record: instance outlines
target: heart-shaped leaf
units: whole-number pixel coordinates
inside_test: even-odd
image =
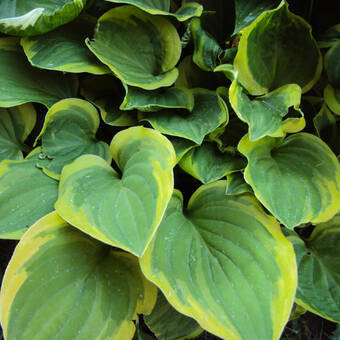
[[[58,194],[58,182],[44,174],[36,165],[41,149],[37,148],[23,160],[5,160],[0,163],[0,238],[11,239],[19,239],[29,227],[46,214],[54,210],[54,203],[56,202]]]
[[[31,0],[27,1],[23,0],[16,1],[8,0],[2,0],[0,3],[0,31],[10,35],[29,36],[40,34],[50,31],[59,26],[71,21],[78,16],[86,4],[86,0],[64,0],[60,1],[50,0]]]
[[[184,21],[189,19],[195,16],[199,16],[202,14],[203,8],[199,3],[193,2],[184,3],[175,13],[170,13],[170,0],[105,0],[110,2],[128,4],[133,5],[153,15],[164,15],[173,16],[180,21]]]
[[[138,256],[142,255],[155,232],[161,220],[173,189],[173,169],[176,159],[175,153],[171,144],[166,138],[154,130],[141,127],[133,127],[118,133],[112,140],[110,149],[114,159],[122,172],[121,178],[104,160],[96,156],[86,155],[79,158],[71,164],[64,167],[61,177],[58,200],[55,206],[59,214],[67,221],[81,230],[106,243],[126,250]]]
[[[99,62],[97,58],[89,51],[84,42],[85,38],[93,32],[94,22],[88,17],[82,17],[77,20],[67,25],[61,27],[51,32],[39,36],[22,38],[21,44],[28,59],[33,66],[45,69],[67,72],[77,73],[84,72],[95,74],[99,74],[110,73],[110,71],[106,66]]]
[[[0,107],[0,162],[5,159],[9,159],[14,160],[19,159],[23,159],[22,151],[27,151],[28,149],[23,143],[31,132],[35,125],[36,121],[36,112],[32,104],[28,103],[20,106],[5,109]]]
[[[267,93],[287,84],[298,84],[302,89],[303,94],[312,88],[319,78],[322,70],[322,60],[320,52],[314,39],[311,34],[311,28],[308,23],[298,16],[291,13],[286,2],[282,1],[276,9],[267,11],[263,13],[249,26],[243,32],[239,44],[237,54],[234,61],[234,65],[238,73],[238,80],[246,89],[252,95],[261,95]]]
[[[98,107],[102,118],[105,123],[114,126],[127,126],[136,125],[138,121],[135,113],[122,111],[120,108],[122,97],[124,96],[122,82],[112,75],[95,76],[91,75],[83,78],[80,84],[80,92],[86,99]]]
[[[173,195],[157,233],[140,261],[143,273],[160,288],[173,306],[180,312],[197,320],[201,327],[222,338],[251,340],[278,339],[289,316],[294,299],[297,280],[297,271],[293,247],[284,237],[276,220],[265,213],[252,195],[225,196],[226,184],[223,180],[200,187],[190,199],[187,209],[183,211],[181,194],[177,191]]]
[[[240,119],[249,125],[249,130],[250,140],[254,141],[268,135],[276,137],[283,136],[288,132],[291,133],[301,131],[305,126],[305,120],[302,112],[299,108],[301,97],[301,89],[298,85],[294,84],[285,85],[263,96],[257,97],[251,100],[244,91],[242,86],[235,79],[229,89],[229,100],[234,110]],[[288,113],[289,107],[293,107],[300,117],[295,118],[288,118],[283,121],[282,120]]]
[[[162,112],[144,113],[141,116],[141,120],[147,120],[154,128],[162,133],[170,135],[189,139],[197,144],[201,144],[205,136],[209,133],[213,131],[219,126],[228,120],[228,110],[224,101],[216,92],[203,89],[193,89],[194,99],[194,107],[191,113],[186,110],[166,110]]]
[[[340,193],[340,165],[335,155],[323,141],[314,135],[303,133],[299,133],[290,136],[284,140],[280,138],[265,137],[255,142],[251,142],[248,135],[244,136],[238,146],[240,152],[248,158],[248,165],[244,174],[246,180],[252,187],[258,200],[281,222],[288,228],[292,228],[306,222],[320,223],[328,220],[334,216],[339,209]]]
[[[29,102],[36,102],[41,103],[48,107],[52,106],[56,102],[62,99],[76,96],[76,86],[75,79],[70,75],[64,75],[59,72],[54,72],[42,70],[32,67],[29,63],[19,44],[18,38],[0,38],[0,107],[10,107]]]
[[[178,75],[178,70],[174,67],[177,63],[180,57],[181,51],[180,39],[174,26],[165,18],[148,14],[133,6],[120,6],[105,13],[99,20],[95,32],[93,41],[86,40],[87,45],[94,54],[105,64],[111,69],[118,78],[129,85],[135,86],[150,90],[165,86],[169,86],[174,83]]]
[[[136,258],[124,252],[114,250],[71,227],[54,212],[39,221],[27,232],[19,243],[9,264],[5,274],[0,297],[0,319],[6,339],[39,340],[54,339],[132,339],[136,328],[131,320],[136,319],[138,313],[150,313],[155,302],[158,290],[143,277]]]
[[[307,310],[320,315],[324,318],[340,323],[340,256],[339,252],[340,242],[340,215],[336,215],[334,218],[327,222],[316,226],[311,235],[305,242],[297,236],[289,236],[289,240],[293,243],[297,258],[298,270],[298,286],[296,296],[296,302]]]
[[[144,316],[144,320],[148,327],[156,336],[158,340],[169,340],[190,339],[195,337],[199,335],[203,331],[196,321],[180,313],[174,308],[171,306],[163,294],[158,290],[157,300],[155,306],[150,315]]]
[[[200,181],[205,184],[215,181],[231,173],[245,168],[246,164],[246,160],[239,155],[233,155],[227,152],[223,153],[220,151],[215,143],[204,142],[201,146],[195,147],[188,151],[179,162],[179,166],[186,172]]]
[[[110,154],[109,147],[106,143],[96,140],[95,136],[100,123],[97,111],[93,105],[83,100],[74,98],[61,100],[51,107],[46,116],[43,128],[36,140],[42,139],[42,161],[38,162],[38,166],[42,168],[46,174],[58,180],[61,172],[65,165],[70,163],[82,154],[92,154],[100,156],[110,164],[112,158]]]

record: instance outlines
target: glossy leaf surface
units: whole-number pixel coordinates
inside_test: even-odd
[[[79,158],[74,162],[64,167],[61,177],[58,200],[55,206],[58,213],[67,221],[81,230],[106,243],[126,250],[138,256],[142,255],[157,229],[173,190],[173,169],[176,159],[175,153],[171,144],[165,137],[153,130],[140,127],[133,127],[118,133],[111,143],[111,153],[115,161],[122,172],[122,177],[102,159],[96,156],[86,155]]]
[[[65,165],[71,163],[78,157],[84,154],[93,154],[101,157],[109,163],[111,162],[112,158],[110,154],[109,147],[106,143],[97,140],[95,136],[99,125],[99,117],[95,107],[91,104],[83,100],[74,98],[71,98],[60,101],[51,107],[46,116],[43,128],[37,140],[41,138],[42,142],[42,151],[41,158],[45,158],[40,162],[38,162],[38,166],[42,167],[45,173],[53,178],[59,179],[61,171]]]
[[[227,107],[223,99],[214,92],[202,89],[192,90],[194,95],[194,107],[192,112],[184,110],[167,110],[162,112],[148,113],[143,113],[141,117],[144,120],[149,121],[154,128],[162,133],[170,135],[189,139],[197,144],[201,144],[205,136],[209,133],[215,130],[218,126],[227,121],[228,117],[228,112]]]
[[[282,1],[279,7],[273,10],[264,12],[249,26],[244,31],[240,40],[237,54],[234,61],[234,65],[238,73],[238,80],[247,90],[252,95],[262,95],[278,88],[284,85],[293,83],[298,84],[302,89],[302,93],[306,92],[316,83],[320,76],[322,68],[321,54],[312,35],[310,25],[301,18],[291,13],[286,2]]]
[[[242,138],[238,147],[240,152],[248,158],[248,164],[244,175],[246,180],[252,187],[258,200],[281,222],[288,228],[292,228],[306,222],[320,223],[333,217],[339,209],[340,193],[340,165],[335,155],[323,141],[317,137],[306,133],[293,134],[286,139],[266,137],[256,142],[251,142],[248,135]]]
[[[325,318],[340,323],[340,257],[339,253],[340,241],[340,215],[336,215],[333,219],[325,223],[320,224],[316,226],[311,235],[305,242],[297,237],[291,236],[289,238],[293,244],[297,256],[298,270],[299,275],[298,280],[299,284],[297,289],[296,302],[304,308]]]
[[[129,6],[122,6],[113,9],[107,12],[99,19],[94,36],[94,40],[87,39],[86,42],[91,51],[105,64],[112,70],[117,77],[129,85],[135,86],[150,90],[165,86],[169,86],[174,83],[178,75],[178,71],[175,67],[180,57],[181,51],[180,39],[174,26],[165,18],[148,14],[135,7]]]
[[[114,250],[71,227],[54,212],[36,223],[24,236],[17,247],[5,274],[0,297],[0,318],[6,339],[14,339],[28,340],[34,338],[38,340],[55,339],[122,339],[131,340],[136,329],[132,321],[137,317],[136,313],[149,313],[152,309],[157,293],[156,288],[142,276],[136,259],[129,254]]]
[[[226,175],[246,167],[246,161],[238,155],[232,155],[226,152],[222,153],[218,148],[216,144],[206,142],[200,146],[193,148],[185,154],[179,163],[180,167],[185,171],[195,178],[199,180],[204,184],[206,184],[220,179]]]
[[[32,0],[28,1],[24,0],[18,0],[14,1],[10,0],[3,0],[0,4],[0,31],[11,35],[28,36],[40,34],[51,30],[72,20],[77,17],[86,4],[86,0],[63,0],[59,1],[51,0]]]
[[[33,66],[45,69],[67,72],[77,73],[86,72],[94,74],[100,74],[109,73],[110,71],[106,66],[99,62],[97,58],[92,54],[86,46],[84,41],[87,36],[92,33],[94,25],[90,19],[83,18],[45,34],[33,37],[28,37],[21,39],[21,44],[28,59]]]
[[[278,339],[290,313],[294,298],[297,278],[295,259],[293,248],[281,233],[279,225],[274,218],[266,214],[252,195],[225,196],[225,181],[220,181],[200,187],[192,196],[187,209],[183,209],[182,197],[179,192],[175,191],[161,224],[153,240],[140,261],[143,273],[162,290],[172,305],[180,312],[196,319],[202,328],[222,338],[237,339]]]
[[[76,86],[74,79],[71,75],[64,75],[58,72],[52,72],[38,69],[31,66],[27,60],[20,46],[18,38],[0,38],[0,107],[10,107],[29,102],[37,102],[49,107],[61,99],[75,96]]]
[[[5,160],[0,163],[0,238],[11,239],[19,239],[29,227],[46,214],[54,210],[54,203],[56,202],[58,193],[58,182],[44,174],[36,165],[41,148],[37,148],[24,160]]]

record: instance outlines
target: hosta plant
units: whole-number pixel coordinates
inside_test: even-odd
[[[308,311],[330,321],[340,323],[340,41],[340,25],[336,20],[324,23],[320,20],[313,0],[302,8],[298,1],[244,0],[101,0],[25,1],[1,1],[0,17],[0,239],[19,241],[3,276],[0,297],[0,322],[5,340],[96,339],[100,340],[216,338],[235,340],[278,340],[288,321]]]

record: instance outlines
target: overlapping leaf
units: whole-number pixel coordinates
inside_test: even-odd
[[[305,242],[296,236],[290,236],[289,238],[293,244],[297,256],[298,270],[298,285],[296,297],[296,302],[303,307],[312,312],[318,314],[327,319],[340,323],[340,256],[339,252],[340,242],[340,215],[336,215],[333,219],[325,223],[317,225],[310,237]]]
[[[14,160],[19,159],[23,159],[22,151],[27,151],[29,148],[24,145],[23,143],[31,132],[36,122],[36,112],[32,104],[27,103],[20,106],[4,109],[6,108],[0,108],[0,162],[5,159],[9,159]]]
[[[102,159],[96,156],[86,155],[79,158],[74,162],[64,167],[61,177],[58,200],[55,206],[58,213],[70,223],[83,231],[104,242],[141,256],[158,227],[173,190],[173,174],[172,169],[175,165],[176,157],[171,143],[163,136],[153,130],[140,127],[133,127],[118,133],[111,142],[111,153],[115,161],[122,172],[122,177]]]
[[[149,121],[154,128],[162,133],[170,135],[189,139],[197,144],[201,144],[205,136],[216,129],[220,125],[224,123],[228,120],[228,112],[227,107],[223,99],[214,92],[203,89],[193,89],[194,101],[194,107],[191,113],[185,110],[167,110],[162,112],[148,113],[143,113],[140,118],[143,120]]]
[[[175,309],[171,306],[162,293],[158,291],[157,301],[153,310],[151,314],[144,316],[144,320],[147,325],[157,337],[158,340],[182,340],[194,338],[202,332],[202,328],[198,325],[196,321],[180,313]]]
[[[19,239],[29,227],[46,214],[54,210],[54,203],[56,202],[58,193],[58,182],[44,174],[40,169],[36,167],[37,160],[41,150],[37,148],[24,160],[5,160],[0,163],[0,238],[11,239]]]
[[[233,155],[227,152],[223,153],[219,150],[215,144],[206,142],[199,146],[193,148],[185,154],[178,164],[185,171],[195,178],[206,184],[217,180],[231,173],[245,168],[246,162],[244,158],[240,157],[240,155]]]
[[[53,212],[42,219],[27,232],[17,247],[5,274],[0,297],[0,318],[6,339],[36,340],[85,338],[92,339],[132,339],[135,329],[132,320],[137,317],[136,313],[150,313],[155,302],[157,289],[141,275],[137,260],[129,254],[117,251],[93,239],[73,228]]]
[[[340,193],[340,165],[335,155],[323,141],[317,137],[306,133],[293,134],[286,139],[266,137],[252,143],[247,134],[239,143],[239,151],[248,158],[248,165],[245,171],[245,179],[252,187],[258,199],[279,221],[289,228],[308,222],[318,223],[326,221],[333,217],[339,209]]]
[[[261,95],[274,90],[284,85],[294,83],[299,85],[302,89],[303,93],[308,91],[316,83],[320,76],[322,68],[322,61],[320,52],[314,39],[311,34],[311,27],[302,18],[291,13],[286,2],[282,1],[278,8],[263,13],[249,26],[244,30],[239,43],[237,54],[234,61],[234,65],[238,73],[238,80],[246,89],[252,95]]]
[[[192,93],[188,88],[182,87],[177,87],[163,88],[151,91],[142,89],[137,87],[127,86],[125,83],[124,85],[126,93],[123,101],[119,108],[122,110],[131,110],[136,109],[143,112],[153,112],[161,110],[164,108],[172,109],[176,109],[180,108],[192,111],[194,104],[194,97]]]
[[[174,83],[178,75],[178,71],[175,67],[180,57],[181,51],[180,39],[174,26],[165,18],[148,14],[132,6],[122,6],[113,9],[105,13],[99,20],[95,32],[93,41],[87,39],[86,42],[91,51],[104,63],[112,70],[117,77],[129,85],[135,86],[150,90],[165,86],[169,86]]]
[[[41,35],[33,37],[28,37],[21,39],[21,44],[28,59],[33,66],[45,69],[76,73],[85,72],[96,74],[100,74],[109,73],[110,71],[106,66],[99,62],[97,58],[92,54],[86,46],[84,40],[93,31],[94,23],[91,17],[83,17],[67,25],[61,27],[51,32]]]
[[[295,84],[285,85],[263,96],[257,97],[251,100],[244,91],[243,87],[235,79],[229,90],[229,100],[234,110],[240,119],[249,125],[249,130],[250,140],[254,141],[268,135],[277,137],[284,136],[287,132],[291,133],[301,131],[305,126],[305,122],[302,111],[299,108],[301,97],[301,88]],[[288,113],[289,107],[294,107],[299,116],[295,118],[288,118],[283,121],[282,120]]]
[[[234,172],[236,173],[232,173],[227,176],[226,191],[226,195],[237,195],[247,193],[253,193],[253,192],[250,186],[245,182],[243,174],[240,172]]]
[[[9,0],[3,0],[0,4],[0,31],[11,35],[28,36],[40,34],[51,30],[72,20],[77,17],[86,4],[86,0],[64,0],[60,1],[50,0],[32,0],[28,1],[22,0],[15,1]]]
[[[166,15],[173,16],[180,21],[184,21],[189,19],[192,17],[201,15],[203,8],[199,3],[193,2],[184,3],[175,13],[171,13],[170,10],[171,0],[106,0],[115,3],[120,3],[133,5],[153,15]]]
[[[44,159],[38,163],[45,173],[53,178],[59,179],[61,171],[65,165],[70,163],[82,154],[92,154],[102,157],[107,163],[111,162],[112,158],[109,151],[109,147],[106,143],[96,140],[95,136],[100,123],[98,114],[94,106],[84,100],[73,98],[60,101],[51,107],[46,116],[43,128],[37,140],[41,138],[42,142],[42,153],[40,157]]]
[[[285,324],[289,317],[295,294],[297,276],[294,251],[292,247],[282,234],[278,223],[263,211],[252,195],[225,196],[225,182],[221,181],[203,186],[196,191],[189,201],[188,208],[183,211],[181,194],[177,191],[173,195],[161,224],[153,240],[140,261],[142,270],[146,277],[159,286],[172,305],[180,312],[196,319],[201,327],[222,338],[239,339],[278,339]]]
[[[128,126],[137,124],[137,119],[135,114],[131,112],[123,112],[119,107],[121,104],[123,96],[123,87],[118,79],[111,75],[97,76],[96,77],[91,75],[82,79],[80,91],[83,96],[99,108],[101,116],[105,123],[114,126]]]
[[[53,72],[42,70],[35,68],[30,65],[21,49],[17,38],[0,38],[0,107],[10,107],[29,102],[36,102],[41,103],[49,107],[61,99],[75,96],[76,88],[76,84],[74,78],[70,75],[64,75],[58,72]]]

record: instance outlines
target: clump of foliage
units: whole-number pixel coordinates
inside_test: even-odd
[[[0,3],[0,204],[0,238],[20,240],[4,274],[0,296],[0,321],[6,340],[86,339],[149,339],[147,328],[160,340],[192,338],[206,332],[212,338],[255,340],[279,339],[287,323],[307,310],[333,322],[340,322],[340,166],[340,24],[312,27],[313,0],[306,14],[293,2],[266,0],[214,0],[111,0],[15,1],[5,0]]]

